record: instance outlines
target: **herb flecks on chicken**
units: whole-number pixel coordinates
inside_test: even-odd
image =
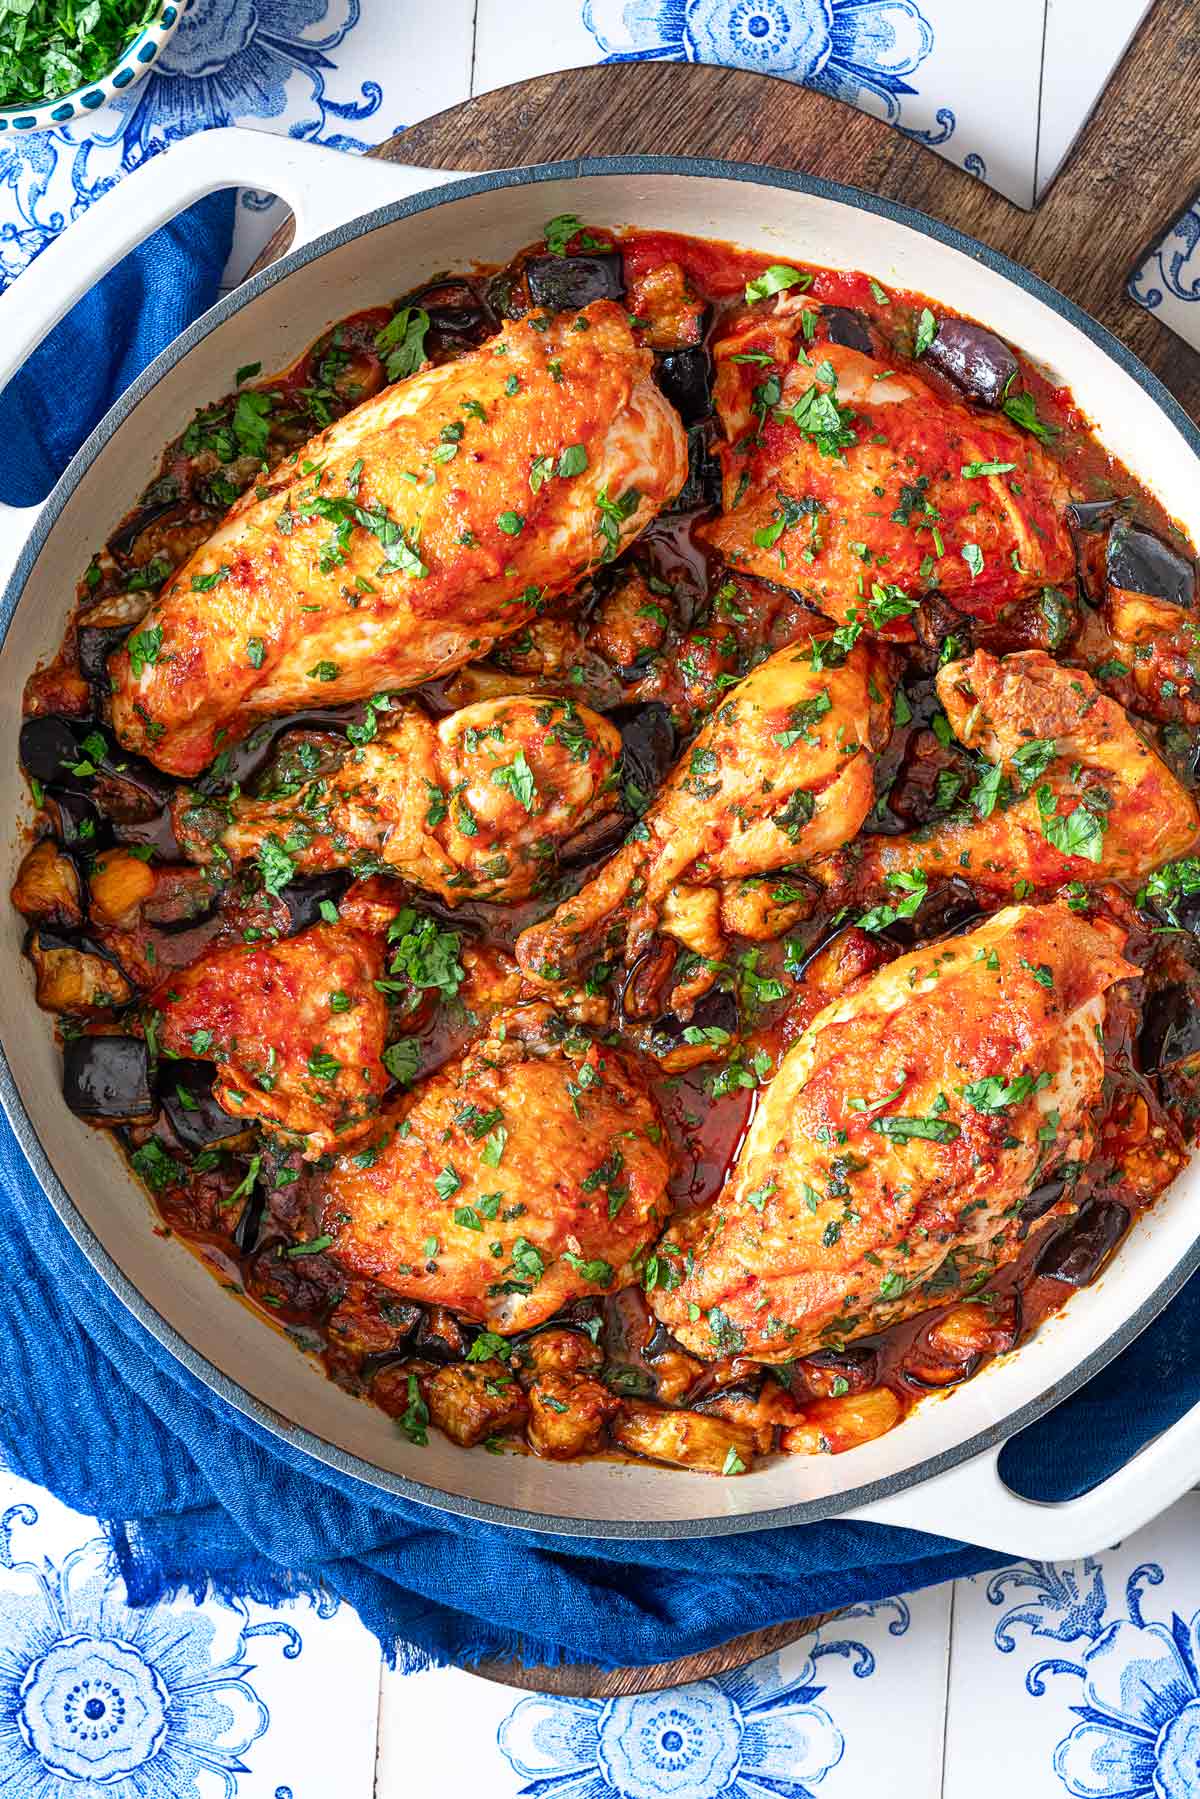
[[[727,1186],[712,1204],[681,1219],[664,1240],[682,1279],[651,1294],[653,1310],[686,1348],[709,1358],[733,1352],[776,1363],[880,1329],[890,1322],[979,1288],[1018,1251],[1023,1201],[1037,1185],[1066,1164],[1081,1171],[1092,1153],[1104,1067],[1105,992],[1116,982],[1138,974],[1109,934],[1059,906],[1007,908],[970,933],[929,945],[888,965],[820,1012],[785,1058],[762,1099]]]
[[[372,737],[347,752],[338,770],[312,778],[286,797],[208,804],[185,788],[172,802],[177,833],[197,861],[245,862],[276,849],[290,859],[294,873],[315,873],[336,868],[380,868],[452,903],[473,897],[508,902],[528,897],[554,874],[557,850],[571,835],[617,806],[621,735],[604,717],[573,701],[533,695],[482,701],[435,722],[417,702],[384,703]]]
[[[686,440],[677,416],[651,380],[651,353],[637,347],[622,310],[603,301],[576,315],[558,314],[507,324],[497,338],[451,363],[426,368],[359,405],[268,473],[235,504],[220,527],[174,574],[155,599],[137,635],[111,659],[114,723],[122,742],[173,774],[193,776],[258,716],[354,700],[449,673],[527,623],[542,605],[628,545],[680,488],[687,474]]]

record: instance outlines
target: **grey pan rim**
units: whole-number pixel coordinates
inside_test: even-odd
[[[1016,1435],[1087,1383],[1143,1331],[1200,1266],[1200,1236],[1153,1293],[1068,1375],[991,1427],[906,1470],[836,1495],[748,1514],[651,1522],[567,1517],[476,1501],[382,1469],[277,1414],[209,1362],[160,1315],[122,1271],[88,1227],[54,1170],[20,1098],[5,1047],[0,1044],[0,1102],[29,1163],[72,1240],[122,1304],[188,1372],[253,1423],[341,1476],[441,1512],[548,1535],[656,1542],[739,1534],[819,1522],[917,1485]],[[735,180],[761,188],[804,193],[880,217],[962,252],[1044,303],[1088,338],[1147,393],[1200,459],[1200,432],[1167,389],[1115,336],[1041,278],[975,239],[920,212],[848,185],[760,164],[676,157],[630,156],[576,159],[472,176],[374,210],[323,235],[244,282],[190,326],[142,372],[86,440],[50,493],[0,603],[0,645],[5,639],[29,574],[63,508],[83,475],[133,409],[179,359],[258,295],[326,254],[382,227],[468,196],[554,180],[663,174],[701,180]]]

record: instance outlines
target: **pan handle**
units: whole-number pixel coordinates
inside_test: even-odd
[[[1134,1455],[1126,1464],[1087,1492],[1065,1502],[1035,1502],[1014,1493],[1002,1480],[998,1466],[1001,1444],[929,1480],[845,1514],[846,1518],[939,1534],[1018,1557],[1042,1560],[1068,1560],[1099,1552],[1152,1521],[1200,1480],[1200,1408],[1198,1404]]]
[[[287,203],[297,219],[293,250],[352,217],[458,178],[455,174],[350,156],[300,140],[235,126],[194,134],[147,161],[102,196],[49,245],[0,298],[0,390],[52,328],[91,287],[131,249],[198,199],[220,189],[249,185],[275,193]],[[0,588],[4,585],[36,525],[41,507],[17,508],[0,504]]]

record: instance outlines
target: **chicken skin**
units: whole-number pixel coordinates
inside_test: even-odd
[[[978,1288],[1017,1253],[1023,1199],[1063,1163],[1087,1162],[1094,1140],[1093,1110],[1103,1088],[1105,991],[1138,971],[1114,949],[1111,937],[1060,905],[1008,907],[969,933],[901,957],[822,1009],[784,1059],[759,1105],[727,1186],[712,1204],[683,1218],[658,1248],[679,1276],[650,1295],[653,1309],[687,1349],[707,1358],[736,1352],[774,1363],[840,1343]]]
[[[891,678],[885,653],[864,639],[845,654],[823,638],[780,649],[729,691],[674,769],[645,817],[605,867],[547,920],[524,931],[517,943],[517,959],[528,975],[553,984],[570,978],[616,934],[623,935],[625,958],[633,961],[658,929],[712,959],[720,955],[722,886],[826,855],[855,835],[873,804],[873,756],[886,740],[891,710]]]
[[[487,1034],[388,1109],[370,1143],[356,1154],[342,1156],[324,1182],[321,1230],[335,1239],[329,1254],[343,1266],[412,1299],[445,1305],[501,1334],[532,1328],[581,1295],[614,1289],[634,1279],[633,1258],[666,1222],[669,1156],[659,1114],[641,1074],[630,1057],[565,1028],[550,1007],[539,1004],[503,1012],[491,1020]]]
[[[480,702],[435,722],[417,703],[401,703],[399,721],[353,752],[335,773],[316,777],[287,798],[236,802],[222,812],[182,790],[172,803],[176,834],[190,857],[203,863],[223,854],[237,863],[259,854],[266,843],[285,849],[299,872],[317,872],[370,860],[385,862],[397,876],[452,903],[469,897],[508,902],[525,898],[553,873],[556,846],[616,805],[621,736],[605,718],[570,700],[520,696]]]
[[[367,882],[347,896],[337,922],[321,922],[286,940],[234,945],[208,952],[184,970],[176,970],[147,1003],[159,1013],[158,1034],[161,1048],[170,1055],[214,1061],[218,1067],[213,1092],[220,1105],[232,1115],[298,1141],[307,1161],[360,1138],[370,1127],[390,1078],[382,1063],[388,1020],[387,1002],[375,984],[384,974],[386,924],[398,906],[385,898],[385,883]]]
[[[1074,577],[1073,552],[1062,514],[1071,492],[1065,476],[1032,439],[1001,415],[978,413],[937,393],[910,368],[900,373],[855,350],[829,343],[807,353],[800,338],[800,310],[784,308],[716,344],[715,405],[727,440],[720,447],[724,513],[698,533],[733,567],[794,589],[827,616],[893,632],[924,593],[934,590],[962,612],[990,621],[1011,600]]]
[[[1030,650],[998,659],[984,651],[940,669],[935,684],[952,731],[961,743],[993,766],[975,786],[970,807],[909,835],[867,837],[851,856],[837,857],[811,872],[832,884],[848,876],[859,893],[890,877],[920,869],[930,883],[959,876],[983,893],[1009,896],[1020,881],[1048,889],[1069,881],[1142,881],[1154,868],[1185,853],[1195,841],[1200,824],[1195,801],[1143,740],[1120,705],[1103,694],[1085,672],[1061,665],[1043,651]]]
[[[652,352],[636,347],[625,314],[609,301],[583,311],[507,323],[496,338],[452,363],[425,369],[359,405],[278,466],[235,504],[218,530],[175,572],[128,643],[111,659],[114,726],[123,743],[177,776],[193,776],[258,716],[411,687],[485,654],[496,639],[523,626],[545,601],[571,588],[587,570],[623,550],[679,490],[687,475],[686,441],[679,418],[652,382]]]

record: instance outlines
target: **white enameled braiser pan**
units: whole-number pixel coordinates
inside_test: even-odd
[[[0,618],[0,817],[8,818],[10,879],[27,801],[16,757],[22,685],[30,670],[57,647],[81,568],[155,470],[163,445],[249,361],[282,368],[338,317],[391,300],[445,268],[506,260],[558,213],[732,241],[770,257],[865,270],[885,284],[918,290],[992,326],[1070,386],[1106,443],[1200,542],[1200,435],[1162,387],[1118,342],[1037,278],[945,226],[856,190],[765,167],[642,157],[545,166],[463,178],[362,160],[282,138],[228,129],[195,136],[150,161],[74,223],[0,300],[0,387],[77,297],[143,236],[206,192],[250,182],[285,197],[298,218],[295,248],[207,312],[150,366],[84,445],[42,509],[0,511],[0,559],[11,572]],[[50,1020],[37,1009],[16,912],[0,908],[0,1098],[62,1222],[121,1300],[196,1376],[259,1424],[342,1471],[427,1504],[522,1527],[576,1534],[653,1538],[750,1530],[848,1513],[1042,1558],[1088,1553],[1140,1526],[1200,1478],[1200,1406],[1090,1494],[1060,1506],[1034,1505],[1009,1493],[996,1472],[1000,1445],[1098,1370],[1145,1326],[1200,1262],[1200,1164],[1192,1165],[1129,1236],[1103,1274],[1020,1350],[946,1396],[923,1403],[895,1432],[838,1457],[782,1458],[734,1481],[659,1467],[591,1461],[568,1465],[460,1449],[436,1432],[424,1448],[408,1443],[383,1413],[339,1390],[287,1337],[225,1290],[185,1245],[155,1235],[152,1208],[114,1148],[66,1110]]]

